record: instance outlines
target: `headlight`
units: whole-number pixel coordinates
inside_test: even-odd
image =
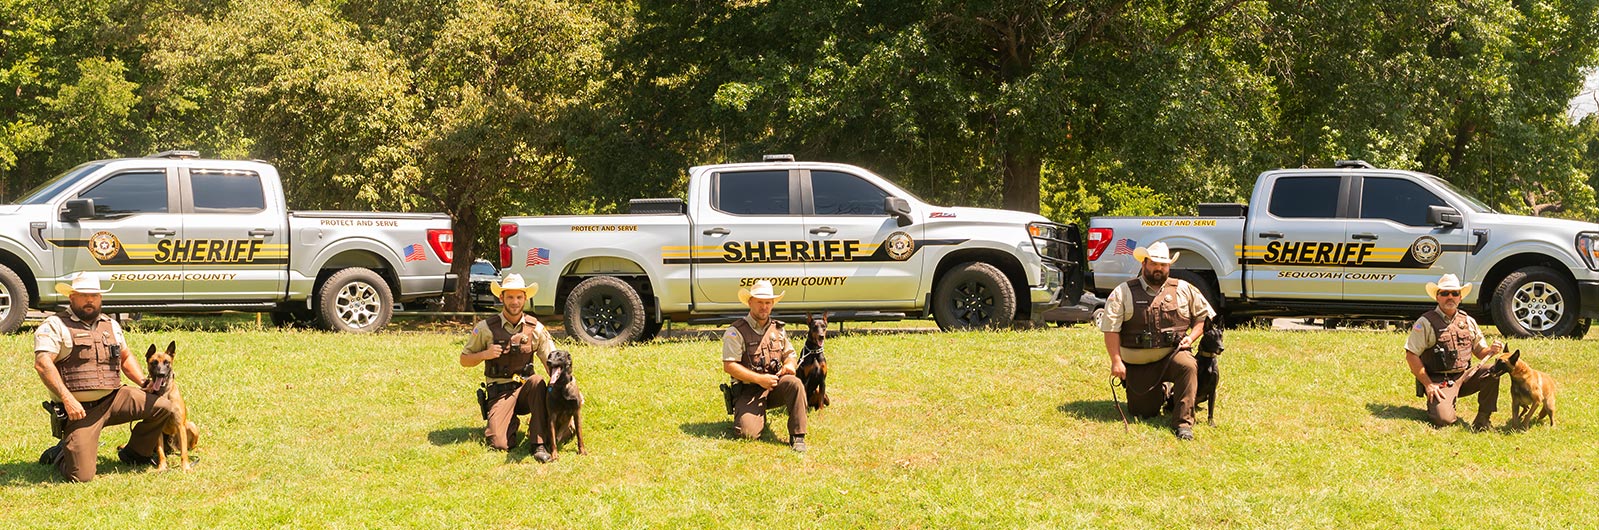
[[[1585,261],[1588,268],[1595,270],[1599,270],[1599,232],[1585,232],[1578,234],[1576,241],[1576,248],[1578,253]]]

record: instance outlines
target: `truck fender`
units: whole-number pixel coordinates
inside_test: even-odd
[[[9,238],[0,238],[0,263],[9,267],[19,276],[30,291],[30,299],[34,301],[32,305],[37,306],[43,293],[55,293],[51,289],[39,283],[52,281],[51,275],[37,260],[35,253],[40,251],[30,242],[19,242]]]
[[[397,272],[394,264],[401,262],[396,251],[371,238],[353,237],[339,240],[321,249],[309,262],[313,266],[298,271],[306,277],[316,278],[329,262],[349,252],[358,252],[376,256],[377,263],[356,263],[351,265],[371,268],[383,275],[390,284],[391,293],[397,300],[400,295],[394,276]],[[312,292],[317,287],[313,283]]]

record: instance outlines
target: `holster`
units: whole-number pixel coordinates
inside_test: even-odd
[[[729,416],[734,414],[734,408],[735,398],[741,388],[742,383],[737,383],[729,384],[725,383],[720,385],[724,402],[726,412]]]
[[[476,392],[477,401],[480,407],[480,412],[482,419],[486,421],[489,408],[489,401],[487,393],[486,383],[482,383]]]
[[[49,414],[51,421],[51,432],[53,437],[59,439],[64,436],[64,426],[68,418],[64,405],[65,404],[47,401],[41,403],[43,407]]]

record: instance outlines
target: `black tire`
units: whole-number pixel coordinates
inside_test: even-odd
[[[983,328],[1005,328],[1011,326],[1017,307],[1016,294],[1010,282],[1003,273],[992,265],[980,262],[969,262],[958,265],[946,272],[935,289],[932,302],[934,316],[940,328],[945,331],[954,331]]]
[[[27,314],[30,303],[29,293],[18,275],[8,267],[0,264],[0,333],[13,333],[19,329]]]
[[[328,277],[319,288],[315,304],[318,324],[322,329],[355,333],[373,332],[385,326],[393,315],[393,298],[385,281],[376,273],[370,269],[354,267],[340,270]]]
[[[1503,279],[1492,294],[1491,309],[1495,324],[1504,335],[1519,338],[1544,337],[1578,337],[1578,295],[1575,283],[1550,267],[1532,266],[1516,270]]]
[[[565,324],[568,334],[588,344],[599,346],[616,346],[642,339],[647,321],[643,302],[636,289],[625,281],[611,276],[595,276],[582,281],[574,287],[568,296],[565,306]]]
[[[1219,291],[1218,287],[1212,284],[1212,282],[1197,272],[1185,269],[1170,270],[1170,277],[1182,280],[1195,286],[1205,298],[1210,307],[1219,314],[1221,310]]]

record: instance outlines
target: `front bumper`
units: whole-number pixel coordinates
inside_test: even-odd
[[[1579,318],[1599,318],[1599,281],[1578,281],[1579,297],[1581,304],[1579,311]]]
[[[1043,284],[1036,286],[1031,286],[1029,290],[1029,298],[1032,315],[1039,315],[1060,305],[1058,298],[1063,288],[1064,273],[1057,268],[1049,265],[1044,265],[1041,269]]]

